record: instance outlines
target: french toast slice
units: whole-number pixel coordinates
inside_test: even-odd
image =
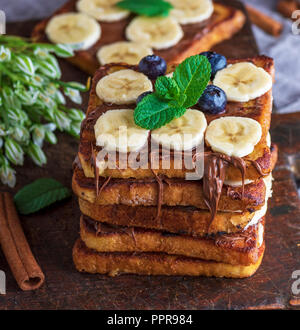
[[[82,216],[80,223],[80,237],[87,247],[98,252],[157,252],[209,260],[226,263],[234,265],[242,265],[246,266],[257,262],[259,255],[259,249],[263,242],[264,224],[264,217],[255,225],[251,226],[242,232],[234,234],[217,235],[210,238],[195,238],[190,236],[139,228],[131,227],[122,227],[104,224]]]
[[[196,237],[206,237],[210,235],[215,235],[225,233],[236,233],[242,230],[254,219],[258,217],[264,216],[266,211],[265,207],[260,210],[252,212],[248,211],[242,212],[218,212],[211,223],[211,213],[207,210],[200,210],[189,206],[185,207],[179,206],[162,206],[159,219],[157,216],[157,206],[140,206],[134,207],[123,205],[98,205],[92,204],[80,198],[79,203],[80,211],[86,216],[96,221],[103,222],[114,225],[123,226],[137,227],[149,229],[165,231],[177,234],[183,234]]]
[[[205,114],[208,123],[217,118],[228,116],[238,116],[250,118],[259,122],[262,128],[262,135],[261,139],[251,154],[243,158],[246,164],[245,178],[251,180],[255,180],[262,176],[270,173],[272,168],[272,159],[270,149],[267,143],[267,134],[269,130],[272,107],[272,90],[261,96],[248,102],[243,103],[237,102],[227,102],[226,112],[218,115]],[[94,127],[98,118],[108,110],[124,108],[124,105],[105,104],[96,94],[96,85],[101,78],[110,73],[127,68],[138,69],[135,67],[122,64],[113,64],[101,67],[96,73],[93,79],[86,119],[83,122],[81,128],[81,137],[78,155],[86,177],[95,177],[95,172],[94,163],[92,155],[97,153],[102,149],[96,145]],[[104,177],[123,178],[133,178],[141,179],[155,176],[150,167],[150,160],[147,168],[141,167],[133,169],[129,163],[126,169],[118,168],[118,159],[117,157],[116,168],[104,168],[99,175]],[[177,169],[174,161],[174,157],[171,154],[170,164],[170,168],[164,169],[162,165],[162,160],[160,157],[159,168],[155,171],[157,175],[164,175],[169,178],[184,178],[188,172],[193,172],[194,170],[188,169],[183,165],[181,169]],[[258,56],[254,58],[234,60],[228,60],[229,64],[245,61],[250,62],[264,69],[274,77],[274,64],[273,59],[265,56]],[[226,171],[226,180],[241,180],[241,173],[239,169],[230,165]],[[140,150],[141,153],[145,152],[150,154],[151,150],[150,146],[145,146],[146,151]],[[125,108],[135,108],[135,104],[130,105],[126,105]],[[174,66],[170,66],[168,72],[174,71]],[[211,152],[210,148],[206,145],[205,150]],[[194,106],[195,110],[200,107]]]
[[[93,178],[86,178],[83,172],[78,169],[75,169],[73,177],[72,187],[75,194],[82,199],[96,205],[108,205],[119,204],[131,206],[153,206],[157,205],[159,196],[159,188],[157,182],[154,178],[148,178],[144,180],[130,179],[111,179],[97,196],[95,181]],[[218,205],[218,211],[240,211],[246,209],[256,210],[261,208],[265,201],[266,188],[263,179],[259,179],[254,182],[244,186],[244,196],[242,196],[242,187],[235,187],[223,186],[222,191]],[[205,202],[202,186],[202,181],[190,181],[174,178],[172,179],[162,180],[163,191],[161,204],[169,206],[192,206],[202,210],[208,208]],[[104,185],[105,180],[99,178],[99,186]]]
[[[104,274],[111,276],[116,276],[122,274],[155,275],[180,276],[197,276],[216,277],[239,278],[244,278],[252,276],[260,266],[263,256],[265,248],[264,242],[259,250],[259,257],[257,262],[248,266],[240,265],[231,265],[223,262],[207,261],[200,259],[173,255],[169,255],[164,253],[135,253],[115,252],[101,253],[87,248],[80,239],[76,241],[73,250],[73,259],[76,269],[81,272]]]
[[[98,191],[101,193],[97,195],[97,181],[93,178],[87,178],[80,166],[75,164],[72,182],[72,187],[75,194],[81,199],[95,205],[107,205],[120,204],[130,206],[153,206],[157,204],[160,192],[159,186],[154,178],[140,179],[121,179],[113,178],[108,182],[100,176],[98,184]],[[258,179],[252,183],[244,185],[244,196],[242,196],[242,187],[231,187],[224,184],[218,205],[218,211],[240,211],[249,210],[252,212],[261,208],[265,201],[266,187],[264,179]],[[199,209],[208,209],[204,199],[202,186],[203,184],[202,180],[198,181],[172,178],[173,179],[162,178],[162,197],[161,204],[171,206],[193,206]],[[271,147],[272,170],[274,168],[277,160],[277,145]]]
[[[214,12],[211,18],[206,21],[199,23],[184,25],[182,27],[184,34],[183,38],[173,47],[163,50],[154,50],[154,53],[166,59],[167,63],[179,63],[188,57],[196,54],[200,52],[210,50],[216,44],[230,38],[243,27],[245,20],[245,15],[239,10],[233,7],[226,5],[224,1],[214,1]],[[125,29],[134,16],[133,14],[129,17],[116,22],[100,22],[102,31],[102,37],[91,47],[84,51],[76,51],[74,57],[66,59],[84,71],[93,75],[100,65],[96,56],[97,51],[104,45],[126,40],[125,35]],[[42,21],[36,25],[32,33],[33,41],[45,42],[49,41],[46,36],[45,31],[47,24],[52,17],[59,14],[76,11],[76,0],[70,0],[48,18]]]

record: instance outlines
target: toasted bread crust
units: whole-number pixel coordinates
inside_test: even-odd
[[[242,116],[256,120],[261,124],[262,130],[262,136],[261,140],[255,147],[253,152],[249,155],[243,158],[246,163],[246,179],[255,180],[261,177],[261,173],[257,169],[253,161],[257,163],[261,169],[261,172],[266,175],[271,172],[272,164],[272,160],[270,150],[266,144],[266,136],[270,126],[270,122],[272,106],[272,92],[271,90],[260,97],[246,103],[232,102],[228,102],[225,113],[218,115],[205,114],[208,123],[215,119],[226,116]],[[138,69],[136,67],[123,64],[111,64],[102,67],[97,71],[93,79],[86,119],[83,122],[81,128],[81,137],[78,155],[86,177],[94,177],[94,165],[92,159],[92,152],[97,153],[100,149],[96,145],[94,127],[98,118],[105,112],[113,109],[124,108],[124,105],[121,106],[105,104],[96,94],[96,86],[99,80],[109,73],[117,71],[126,68]],[[134,177],[139,179],[153,176],[149,161],[148,168],[142,168],[132,169],[129,164],[126,169],[105,168],[100,175],[105,177],[124,178],[130,178]],[[169,169],[164,169],[160,160],[159,168],[155,172],[159,175],[164,175],[168,177],[184,178],[188,172],[193,172],[183,165],[182,169],[176,169],[173,158],[171,157]],[[268,72],[274,77],[274,63],[272,59],[265,56],[259,56],[254,58],[234,60],[228,60],[228,64],[243,61],[249,61],[260,67],[264,68]],[[231,164],[226,172],[226,180],[241,180],[241,172]],[[126,108],[130,108],[134,109],[135,105],[126,105]],[[174,70],[174,66],[170,66],[169,71]],[[212,150],[207,146],[207,151]],[[197,109],[197,106],[192,107]],[[117,160],[117,167],[119,165]]]
[[[259,258],[257,262],[248,266],[238,265],[232,265],[220,262],[206,261],[200,259],[171,255],[160,253],[100,253],[87,248],[81,240],[77,240],[73,249],[73,259],[76,269],[81,272],[105,274],[112,276],[129,273],[141,275],[196,276],[239,278],[245,278],[253,275],[260,265],[263,257],[265,247],[264,243],[259,250]]]
[[[159,192],[159,188],[157,182],[151,178],[147,181],[143,180],[135,180],[113,179],[102,189],[101,193],[97,196],[95,183],[94,179],[84,177],[84,173],[77,168],[73,173],[72,187],[75,194],[82,199],[97,205],[108,205],[119,204],[131,206],[156,206],[158,202]],[[253,183],[245,185],[244,194],[244,198],[242,198],[242,187],[236,187],[234,188],[226,186],[223,187],[218,206],[218,211],[240,211],[248,209],[256,210],[261,208],[265,201],[266,188],[263,180],[259,179]],[[190,181],[179,179],[169,179],[163,182],[163,192],[162,205],[173,206],[192,206],[201,209],[208,209],[204,199],[202,181]],[[100,183],[101,186],[103,180]]]
[[[179,63],[188,57],[203,51],[207,51],[216,44],[231,37],[242,28],[245,22],[245,16],[241,11],[229,6],[218,3],[214,3],[214,13],[209,20],[203,23],[191,24],[182,26],[185,36],[178,44],[171,48],[164,50],[154,50],[154,53],[166,59],[168,63]],[[110,23],[100,22],[102,30],[102,36],[92,47],[85,51],[78,51],[75,56],[67,60],[89,74],[94,74],[97,69],[100,65],[96,57],[97,50],[103,45],[109,44],[114,42],[126,40],[124,30],[129,23],[133,16],[132,14],[129,18]],[[69,12],[76,11],[75,4],[77,0],[70,0],[48,18],[37,24],[32,33],[32,36],[35,41],[47,41],[45,30],[49,19],[56,15]]]
[[[257,262],[259,249],[258,228],[258,224],[250,227],[244,232],[230,235],[218,235],[213,238],[196,238],[185,235],[176,235],[170,233],[131,227],[117,227],[97,222],[82,216],[80,223],[80,235],[82,240],[88,248],[92,249],[98,252],[156,252],[198,258],[205,260],[211,260],[236,265],[249,265]],[[264,226],[264,218],[260,221]]]
[[[244,229],[254,216],[254,212],[218,212],[211,224],[211,213],[207,210],[201,210],[191,207],[172,207],[162,206],[160,218],[157,218],[157,206],[140,206],[134,207],[123,205],[100,205],[92,204],[82,199],[78,199],[81,212],[94,220],[120,226],[138,227],[150,229],[166,231],[178,234],[184,234],[196,237],[205,237],[209,235],[214,235],[224,233],[237,233]]]

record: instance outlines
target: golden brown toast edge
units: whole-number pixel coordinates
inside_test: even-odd
[[[160,51],[154,51],[155,54],[164,57],[168,56],[168,63],[179,63],[188,57],[203,51],[208,51],[215,45],[220,42],[230,38],[243,27],[245,20],[245,15],[238,9],[215,2],[214,5],[215,9],[212,18],[208,21],[207,26],[199,28],[202,32],[198,32],[193,35],[187,43],[186,39],[183,45],[175,46],[169,49]],[[124,33],[125,28],[128,24],[132,16],[127,19],[116,22],[121,22],[121,30],[116,28],[115,23],[108,23],[100,22],[102,29],[102,35],[97,44],[85,51],[76,52],[74,57],[67,58],[67,60],[92,76],[100,65],[94,53],[102,44],[107,44],[118,41],[125,40]],[[55,12],[48,18],[38,23],[35,27],[32,33],[32,37],[34,41],[48,41],[45,32],[46,27],[49,19],[56,15],[76,10],[75,4],[77,0],[70,0]],[[110,41],[112,34],[108,33],[111,28],[117,35],[120,31],[120,37]],[[190,25],[182,26],[185,33],[187,33]]]
[[[73,190],[76,195],[92,204],[101,205],[106,205],[119,204],[131,206],[153,206],[157,205],[159,194],[159,188],[157,183],[154,179],[144,180],[139,180],[111,179],[98,196],[96,192],[95,180],[90,178],[85,177],[83,172],[76,167],[73,175],[72,186]],[[218,211],[239,211],[249,209],[256,210],[261,208],[265,201],[266,188],[263,179],[259,179],[252,183],[245,185],[244,194],[242,199],[242,187],[235,187],[223,186],[218,206]],[[162,205],[173,206],[192,206],[201,209],[206,209],[208,208],[205,202],[202,185],[202,181],[171,179],[166,180],[168,181],[163,180],[163,184]],[[103,180],[100,180],[101,187]]]
[[[190,236],[139,228],[131,227],[124,227],[113,226],[95,221],[86,217],[81,216],[80,223],[80,237],[87,247],[98,252],[157,252],[209,260],[226,263],[234,265],[249,265],[257,262],[260,242],[259,231],[259,227],[264,225],[264,218],[260,220],[258,224],[251,226],[244,232],[233,234],[218,235],[212,238],[195,238]]]
[[[171,255],[160,253],[100,253],[87,248],[79,238],[75,244],[73,250],[73,259],[76,269],[81,272],[104,274],[111,276],[116,276],[122,274],[155,275],[178,276],[197,276],[216,277],[239,278],[244,278],[252,276],[258,269],[262,261],[265,247],[264,242],[259,251],[259,258],[257,262],[248,266],[238,265],[232,265],[220,262],[206,261],[199,259]]]
[[[255,214],[254,212],[246,211],[242,213],[238,212],[218,212],[211,223],[211,213],[207,210],[201,210],[191,207],[174,207],[162,206],[159,218],[157,215],[157,206],[138,206],[134,207],[123,205],[96,205],[79,198],[79,205],[81,213],[90,218],[96,221],[103,222],[114,225],[122,226],[137,227],[156,230],[166,231],[177,234],[183,234],[195,237],[208,237],[206,236],[228,233],[237,233],[244,229],[252,219]]]
[[[74,171],[72,181],[73,192],[80,198],[94,204],[101,205],[117,204],[138,205],[142,205],[144,201],[147,206],[152,205],[156,205],[159,193],[159,189],[156,179],[150,178],[141,180],[133,179],[116,179],[112,178],[105,187],[101,190],[101,187],[106,180],[103,178],[99,178],[98,188],[101,192],[97,197],[96,190],[96,180],[93,178],[86,178],[80,166],[74,165]],[[219,210],[232,211],[243,210],[249,207],[252,211],[261,207],[265,199],[265,185],[262,179],[259,179],[254,182],[245,186],[244,199],[242,202],[241,187],[231,187],[224,185],[221,194],[219,204]],[[196,181],[180,179],[165,179],[163,181],[163,194],[166,200],[161,203],[172,206],[176,205],[191,206],[207,209],[203,196],[202,181]],[[271,145],[272,171],[275,166],[278,154],[278,150],[276,145]]]

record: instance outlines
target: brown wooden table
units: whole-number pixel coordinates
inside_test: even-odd
[[[278,308],[282,309],[299,308],[290,304],[291,299],[298,298],[292,296],[291,287],[293,281],[291,277],[293,271],[300,268],[300,247],[296,247],[300,240],[300,206],[295,184],[288,166],[288,154],[300,153],[300,114],[293,115],[273,115],[272,139],[280,146],[279,162],[274,174],[274,193],[270,205],[267,220],[266,251],[262,266],[252,278],[239,280],[209,278],[132,276],[126,275],[114,278],[97,275],[80,274],[75,269],[72,262],[72,247],[79,233],[79,210],[75,197],[30,216],[22,217],[24,230],[32,249],[46,276],[46,281],[43,287],[34,292],[22,292],[18,287],[1,252],[0,253],[0,269],[7,273],[7,296],[0,296],[0,309],[271,309]],[[48,164],[43,168],[38,168],[28,159],[23,167],[18,169],[18,182],[13,192],[40,177],[52,177],[71,187],[72,164],[79,142],[67,135],[59,134],[59,142],[56,146],[46,145]],[[243,30],[232,39],[219,45],[216,50],[229,57],[250,57],[258,53],[249,22]],[[87,76],[64,61],[61,62],[64,79],[85,82]],[[8,33],[29,36],[34,22],[9,24]],[[86,108],[87,94],[82,107]],[[7,187],[1,186],[0,190],[7,190]],[[227,1],[239,6],[235,1]]]

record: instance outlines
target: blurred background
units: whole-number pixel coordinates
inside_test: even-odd
[[[274,89],[274,98],[277,111],[282,113],[298,111],[300,110],[300,52],[300,35],[293,35],[292,30],[292,20],[284,17],[278,12],[277,7],[279,0],[243,0],[245,4],[253,6],[261,12],[270,16],[279,22],[283,25],[283,30],[279,37],[274,37],[255,26],[252,27],[261,53],[274,58],[276,67],[276,83]],[[66,0],[53,0],[49,1],[31,0],[0,0],[0,9],[5,11],[8,22],[21,21],[32,19],[39,19],[47,16],[52,12],[63,4]]]

